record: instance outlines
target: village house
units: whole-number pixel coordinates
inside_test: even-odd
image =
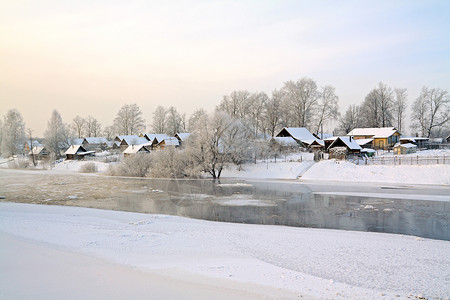
[[[163,150],[161,149],[170,148],[175,148],[180,146],[179,140],[177,138],[173,137],[170,137],[163,140],[157,144],[157,148]]]
[[[141,137],[145,137],[150,143],[150,149],[152,149],[156,148],[158,144],[162,141],[167,138],[169,138],[171,137],[166,134],[160,134],[150,133],[146,133],[142,135],[141,136]]]
[[[361,153],[362,148],[358,145],[352,137],[348,137],[347,136],[343,137],[336,137],[334,140],[327,149],[327,150],[330,154],[329,158],[336,158],[343,159],[349,154],[353,155]]]
[[[400,143],[402,144],[406,144],[410,143],[416,145],[418,149],[419,148],[425,148],[427,145],[429,141],[429,138],[419,137],[401,137],[400,139]]]
[[[271,144],[271,146],[275,148],[277,150],[284,153],[293,151],[299,148],[300,146],[298,142],[291,137],[289,136],[287,137],[274,137],[270,140]]]
[[[400,134],[395,127],[383,127],[379,128],[355,128],[346,135],[353,137],[355,140],[360,139],[373,139],[372,146],[375,149],[381,149],[383,150],[392,149],[395,144],[399,142]]]
[[[93,150],[98,151],[106,150],[109,146],[108,141],[106,138],[107,137],[87,137],[83,140],[82,144],[85,149],[89,151]]]
[[[401,144],[402,143],[397,143],[394,147],[394,154],[396,155],[405,154],[416,153],[417,149],[417,146],[411,143]]]
[[[43,146],[42,145],[39,141],[35,140],[34,141],[33,139],[32,144],[30,148],[30,142],[28,141],[25,142],[23,148],[23,153],[30,153],[32,148],[39,146]]]
[[[41,145],[42,146],[34,146],[32,150],[28,153],[29,156],[34,155],[34,158],[38,160],[48,156],[50,153],[45,147]]]
[[[121,140],[119,145],[122,152],[123,151],[129,146],[134,145],[138,145],[147,144],[150,142],[144,137],[140,137],[136,135],[126,135],[122,136],[118,136]],[[117,141],[117,137],[116,136],[115,142]]]
[[[318,140],[309,130],[303,127],[285,127],[275,136],[278,137],[291,137],[299,143],[299,145],[306,148],[310,146],[314,141]]]
[[[91,156],[95,155],[95,151],[88,151],[81,145],[71,145],[66,151],[64,154],[65,155],[67,160],[81,160],[85,158],[87,156]]]
[[[139,145],[131,145],[126,148],[123,152],[123,153],[125,157],[131,155],[141,153],[150,153],[150,150],[147,148],[150,147],[143,144]]]
[[[175,136],[175,138],[177,138],[180,144],[181,147],[185,142],[186,142],[188,138],[191,134],[192,133],[176,133]]]

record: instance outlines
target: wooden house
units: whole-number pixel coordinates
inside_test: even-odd
[[[329,151],[334,148],[339,147],[347,149],[347,153],[354,154],[358,154],[360,153],[362,148],[355,142],[355,140],[350,137],[345,136],[347,137],[336,137],[336,138],[330,145],[327,149]]]
[[[158,144],[162,141],[167,138],[169,138],[171,137],[166,134],[160,134],[150,133],[146,133],[142,135],[141,136],[146,138],[150,144],[150,149],[152,149],[156,148]]]
[[[126,148],[123,152],[124,156],[134,155],[135,154],[150,153],[149,146],[147,146],[143,144],[139,145],[131,145]]]
[[[181,147],[187,140],[191,134],[192,133],[176,133],[175,136],[175,138],[177,138],[180,144]]]
[[[130,135],[126,136],[122,136],[122,140],[120,144],[120,147],[122,151],[123,151],[129,147],[127,146],[136,145],[141,145],[145,144],[148,145],[149,143],[149,141],[144,137],[140,137],[136,135]]]
[[[85,149],[89,151],[94,150],[98,151],[105,150],[108,148],[108,143],[109,143],[106,137],[87,137],[83,140],[82,144]]]
[[[169,137],[169,138],[164,139],[156,145],[160,149],[171,148],[175,148],[180,146],[179,140],[177,138],[173,137]]]
[[[274,137],[270,140],[271,146],[275,150],[281,152],[291,152],[299,149],[300,145],[296,140],[289,136],[287,137]]]
[[[430,138],[418,137],[401,137],[400,139],[400,143],[402,144],[406,144],[410,143],[416,145],[418,149],[419,148],[424,148],[428,145],[429,139]]]
[[[394,154],[396,155],[405,154],[416,153],[417,149],[417,146],[411,143],[401,144],[402,143],[397,143],[394,147]]]
[[[37,159],[41,159],[49,155],[51,153],[43,146],[35,146],[28,154],[29,156],[34,155],[35,158]]]
[[[66,155],[66,159],[71,160],[81,160],[85,158],[87,156],[93,156],[95,153],[95,151],[88,151],[81,145],[72,145],[66,150],[67,151],[63,154]]]
[[[372,146],[375,149],[382,149],[386,150],[388,149],[392,149],[395,144],[399,142],[400,134],[395,127],[383,127],[379,128],[355,128],[346,135],[352,137],[356,140],[357,139],[373,139]]]
[[[299,145],[306,148],[310,146],[313,142],[317,140],[317,138],[307,129],[303,127],[285,127],[275,136],[278,137],[291,137],[299,143]]]

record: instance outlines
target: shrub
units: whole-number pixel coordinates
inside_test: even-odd
[[[116,176],[142,177],[145,177],[152,165],[152,155],[150,154],[145,153],[132,155],[126,157],[118,164],[113,166],[109,166],[107,172],[109,175]]]
[[[85,163],[79,168],[79,172],[82,173],[96,173],[98,171],[97,164],[96,164],[93,162],[87,162],[89,163]]]

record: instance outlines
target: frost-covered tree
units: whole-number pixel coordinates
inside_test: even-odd
[[[228,154],[223,144],[226,132],[230,127],[233,121],[231,117],[226,113],[222,111],[216,111],[211,117],[202,119],[197,123],[197,127],[188,140],[185,150],[188,152],[193,165],[197,165],[202,171],[210,174],[215,179],[219,179],[223,169],[229,160]]]
[[[126,104],[120,109],[116,116],[114,120],[114,124],[115,130],[119,135],[136,135],[142,133],[145,129],[145,121],[143,118],[143,114],[139,107],[135,104]]]
[[[224,95],[223,99],[217,108],[220,110],[225,112],[234,118],[244,119],[250,114],[252,105],[252,100],[250,92],[243,90],[238,91],[234,91],[228,95]]]
[[[204,122],[208,117],[208,116],[207,112],[203,109],[197,109],[190,117],[188,123],[188,131],[190,132],[194,132],[199,126],[199,122]]]
[[[293,124],[289,124],[291,126],[305,127],[310,128],[312,125],[313,115],[316,109],[318,101],[320,97],[320,93],[318,90],[316,82],[309,78],[303,78],[296,81],[286,81],[282,89],[283,99],[289,109]]]
[[[184,131],[183,126],[183,122],[181,114],[178,113],[175,107],[171,106],[167,111],[166,120],[166,129],[165,133],[171,136],[173,136],[177,133],[183,131]]]
[[[252,129],[252,125],[240,119],[234,119],[232,118],[228,127],[224,132],[221,142],[223,148],[223,152],[230,161],[231,162],[237,165],[240,165],[250,160],[254,153],[254,134]]]
[[[106,140],[111,140],[115,137],[116,133],[114,127],[115,126],[109,125],[111,126],[106,126],[103,131],[103,136],[104,136],[108,139]]]
[[[349,106],[345,113],[339,119],[339,125],[338,129],[341,133],[346,134],[348,133],[355,128],[360,127],[361,127],[360,109],[359,106],[353,104]]]
[[[153,113],[152,131],[155,133],[164,133],[166,132],[167,116],[167,110],[162,106],[158,106]]]
[[[420,95],[413,104],[412,109],[412,128],[419,131],[423,137],[429,137],[439,134],[441,129],[447,127],[450,120],[450,97],[447,90],[445,90],[438,88],[433,88],[423,87]]]
[[[72,127],[77,137],[78,138],[79,138],[83,137],[85,130],[86,123],[86,119],[78,115],[73,119],[71,128]]]
[[[61,149],[68,147],[68,136],[65,124],[64,124],[61,116],[57,110],[53,110],[50,118],[47,124],[47,128],[44,134],[45,142],[46,147],[47,146],[48,150],[55,154],[57,158],[61,158]]]
[[[19,111],[15,109],[10,109],[4,117],[2,129],[1,148],[1,152],[4,157],[15,155],[20,153],[26,138],[25,133],[25,124],[23,120],[22,116]]]
[[[259,132],[264,131],[264,114],[265,104],[269,99],[266,93],[262,92],[257,92],[250,95],[250,112],[247,118],[252,126],[254,135],[257,136]]]
[[[92,117],[93,116],[89,116],[84,120],[86,120],[85,127],[85,132],[87,137],[96,137],[100,135],[101,131],[101,125],[96,118]]]
[[[402,132],[407,106],[407,89],[397,88],[395,89],[394,90],[393,111],[393,118],[396,129],[400,132]]]
[[[324,123],[328,121],[337,119],[339,115],[339,108],[338,101],[339,99],[335,92],[335,88],[331,86],[327,85],[321,89],[319,99],[315,116],[315,123],[316,133],[319,133]]]
[[[282,117],[282,92],[277,90],[273,90],[271,98],[266,101],[264,107],[264,120],[265,128],[267,128],[268,132],[271,137],[274,137],[276,132],[279,128],[281,123]]]
[[[366,97],[360,108],[361,114],[365,116],[363,126],[368,127],[385,127],[392,126],[393,122],[393,118],[392,114],[393,110],[393,93],[392,89],[385,84],[380,82],[376,88],[372,89]]]

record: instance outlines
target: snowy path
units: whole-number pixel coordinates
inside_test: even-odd
[[[360,299],[377,298],[406,298],[410,295],[422,295],[428,297],[450,297],[450,242],[387,234],[270,226],[217,223],[171,216],[141,214],[80,208],[6,203],[0,203],[0,231],[16,236],[106,259],[116,263],[151,270],[188,272],[217,279],[224,279],[240,282],[249,282],[269,287],[292,291],[305,296],[314,296],[324,298]]]

